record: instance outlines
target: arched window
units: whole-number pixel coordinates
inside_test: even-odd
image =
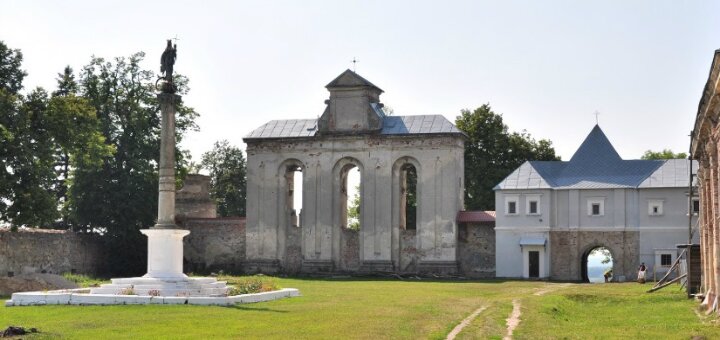
[[[348,163],[341,168],[340,175],[340,220],[344,228],[355,230],[359,230],[361,225],[362,185],[362,175],[360,167],[353,163]]]
[[[287,193],[285,198],[286,212],[288,213],[289,223],[290,226],[298,227],[301,226],[302,217],[303,187],[303,168],[300,162],[290,161],[284,167],[284,173],[285,189]]]
[[[417,171],[414,165],[407,163],[400,168],[400,178],[399,182],[400,186],[400,227],[403,229],[413,230],[417,229]]]

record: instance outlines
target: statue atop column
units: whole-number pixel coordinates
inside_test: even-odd
[[[176,58],[177,52],[177,43],[173,46],[170,39],[168,39],[166,48],[161,57],[161,67],[160,69],[162,76],[159,78],[164,80],[164,84],[162,86],[162,91],[166,93],[174,93],[175,88],[173,80],[173,69]]]

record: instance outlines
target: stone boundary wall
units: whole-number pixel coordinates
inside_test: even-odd
[[[184,240],[184,256],[185,262],[184,269],[185,273],[205,273],[222,270],[226,272],[237,273],[242,271],[242,265],[245,260],[246,243],[245,232],[245,217],[229,217],[227,218],[189,218],[182,222],[182,227],[189,229],[190,233]]]
[[[496,247],[495,230],[495,224],[491,222],[471,222],[469,223],[459,223],[458,228],[458,263],[461,275],[472,278],[490,278],[495,277],[495,251]]]
[[[0,229],[0,276],[18,275],[24,273],[44,273],[61,274],[70,272],[95,275],[103,271],[107,259],[101,241],[97,235],[81,234],[63,230],[35,229],[27,229],[21,228],[18,232],[13,232],[8,229]]]
[[[577,281],[582,281],[582,261],[585,253],[599,246],[603,246],[610,250],[613,260],[613,272],[616,280],[623,276],[625,281],[634,281],[637,277],[639,243],[639,231],[589,231],[567,230],[569,231],[550,231],[550,241],[551,249],[550,253],[551,269],[550,275],[552,280]]]

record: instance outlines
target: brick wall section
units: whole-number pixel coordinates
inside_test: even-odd
[[[479,278],[495,277],[495,236],[494,223],[460,223],[458,227],[458,258],[460,273],[466,277]]]
[[[0,275],[5,276],[10,272],[15,274],[37,272],[43,272],[57,274],[72,272],[87,274],[99,274],[104,268],[106,258],[99,238],[94,235],[79,234],[68,231],[58,230],[34,229],[28,230],[22,229],[17,232],[12,232],[6,229],[0,229]]]
[[[245,218],[191,218],[183,221],[183,227],[190,230],[190,234],[184,238],[185,272],[206,273],[212,271],[223,270],[227,272],[241,272],[245,254],[246,243],[245,234]]]
[[[624,276],[626,280],[635,280],[637,276],[636,269],[638,268],[639,232],[635,231],[581,231],[574,230],[570,231],[550,231],[551,259],[551,279],[556,280],[578,281],[582,280],[582,266],[583,256],[568,256],[568,254],[584,254],[599,246],[603,246],[610,250],[613,260],[613,272],[615,277]]]

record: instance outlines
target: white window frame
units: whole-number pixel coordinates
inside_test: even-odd
[[[519,195],[506,195],[505,198],[505,205],[504,203],[505,208],[504,213],[508,216],[515,216],[519,214]],[[515,212],[510,214],[509,210],[510,202],[514,202],[515,204]]]
[[[605,210],[604,212],[605,198],[603,197],[592,197],[587,199],[587,215],[591,217],[595,217],[604,216]],[[599,214],[595,215],[596,214],[593,214],[592,206],[595,204],[599,204]]]
[[[542,215],[541,210],[541,195],[537,194],[528,194],[530,195],[525,195],[526,197],[526,215],[537,216]],[[530,203],[532,202],[536,202],[536,212],[534,212],[534,213],[530,211],[531,204]]]
[[[677,250],[675,249],[656,249],[654,250],[655,256],[655,268],[656,268],[660,271],[667,271],[676,260],[678,255]],[[662,255],[664,254],[669,254],[671,257],[671,265],[667,266],[663,266],[662,263]]]
[[[648,215],[651,216],[661,216],[665,213],[663,208],[664,204],[664,200],[660,199],[650,199],[652,200],[648,200]],[[657,212],[656,213],[655,208],[657,208]]]

